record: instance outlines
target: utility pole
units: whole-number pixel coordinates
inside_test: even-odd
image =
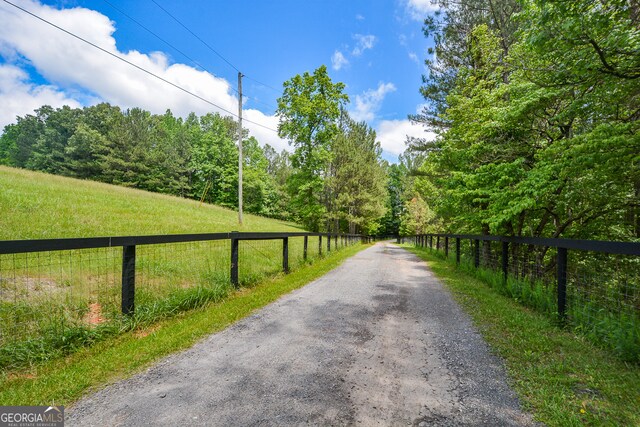
[[[238,147],[239,151],[238,170],[238,216],[239,224],[242,225],[243,221],[243,177],[242,173],[243,171],[243,160],[242,131],[242,76],[241,72],[238,72],[238,119],[239,117],[238,126]]]

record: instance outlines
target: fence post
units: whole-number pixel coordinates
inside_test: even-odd
[[[318,243],[318,248],[319,256],[323,255],[322,254],[322,236],[320,233],[318,237],[319,238]]]
[[[502,268],[504,280],[506,282],[508,274],[508,261],[509,247],[509,243],[503,240],[502,245]]]
[[[460,264],[460,237],[456,238],[456,264]]]
[[[328,254],[331,250],[331,235],[329,234],[327,234],[327,252]]]
[[[474,265],[477,269],[479,267],[480,263],[480,241],[477,239],[475,239],[474,242],[475,243],[474,248]]]
[[[283,258],[283,271],[286,273],[290,272],[289,271],[289,254],[288,247],[289,249],[288,241],[288,237],[284,237],[283,240],[283,248],[282,252]]]
[[[135,268],[136,248],[134,244],[130,246],[123,246],[122,273],[122,292],[121,309],[123,314],[128,315],[133,315],[135,310]]]
[[[448,258],[449,248],[449,237],[447,236],[445,236],[445,258]]]
[[[303,251],[303,258],[306,262],[308,255],[308,236],[306,235],[304,236]]]
[[[567,248],[558,247],[557,252],[557,294],[558,314],[561,321],[565,320],[566,310],[566,295],[567,273]]]
[[[440,237],[438,234],[436,242],[436,251],[439,250],[440,246]]]
[[[238,264],[239,254],[239,241],[237,237],[237,232],[232,232],[230,237],[231,241],[231,267],[230,272],[231,284],[235,286],[239,285],[239,268]]]
[[[429,245],[430,249],[433,249],[433,236],[431,235],[429,235]]]
[[[334,237],[334,249],[337,250],[338,250],[338,237],[337,233]]]

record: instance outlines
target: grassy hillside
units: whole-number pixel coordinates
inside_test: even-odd
[[[100,183],[68,178],[36,172],[0,166],[0,240],[111,236],[125,235],[163,234],[240,231],[302,231],[296,224],[249,215],[244,215],[244,225],[240,227],[237,221],[237,212],[216,206],[204,204],[195,201]]]
[[[123,317],[121,313],[122,247],[115,247],[0,255],[0,373],[64,355],[113,335],[225,298],[232,290],[230,282],[230,241],[224,240],[136,246],[135,295],[135,316]],[[238,227],[236,212],[190,200],[98,183],[67,178],[0,166],[0,240],[131,235],[242,231],[302,231],[294,224],[246,214],[244,227]],[[264,241],[242,241],[239,246],[239,277],[241,285],[252,285],[283,270],[283,242],[279,240]],[[289,268],[295,270],[321,256],[318,237],[309,238],[308,257],[304,258],[303,237],[289,238]]]

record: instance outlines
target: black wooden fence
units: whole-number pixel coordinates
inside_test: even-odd
[[[309,237],[316,237],[318,241],[317,254],[321,255],[325,249],[327,253],[334,249],[360,242],[368,242],[371,238],[360,235],[323,233],[289,232],[231,232],[224,233],[161,235],[109,237],[0,241],[0,255],[36,253],[48,253],[58,251],[70,251],[103,248],[122,248],[121,281],[121,310],[123,314],[133,314],[135,310],[136,280],[136,248],[143,245],[155,245],[194,242],[227,241],[230,245],[229,262],[230,268],[229,275],[231,283],[236,286],[239,284],[239,251],[242,241],[265,241],[280,240],[282,244],[282,271],[289,272],[289,238],[303,238],[303,259],[307,260],[309,249]],[[0,270],[0,283],[2,280],[2,270]]]
[[[569,270],[568,261],[568,251],[579,251],[592,252],[611,255],[620,255],[640,257],[640,242],[623,242],[569,239],[473,235],[451,234],[421,234],[410,237],[416,246],[433,248],[444,251],[445,257],[449,258],[450,244],[453,242],[456,262],[460,263],[462,252],[461,245],[463,241],[469,241],[471,260],[476,268],[480,267],[483,260],[486,267],[499,267],[506,281],[510,273],[516,271],[511,264],[515,261],[520,261],[513,255],[519,252],[523,255],[534,253],[543,254],[531,263],[540,276],[551,267],[555,266],[555,280],[557,300],[557,312],[561,318],[565,316],[567,304],[567,275]],[[499,263],[496,262],[495,251],[491,252],[490,242],[499,244]],[[555,256],[545,256],[551,247],[555,249]],[[546,265],[541,265],[546,257]],[[480,242],[485,243],[482,248]]]
[[[625,360],[640,363],[640,242],[624,242],[564,239],[450,234],[421,234],[398,240],[409,239],[417,246],[429,249],[478,275],[492,287],[523,304],[555,318],[563,325],[570,326],[614,351]]]

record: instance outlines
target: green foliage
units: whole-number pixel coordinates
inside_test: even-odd
[[[387,165],[387,189],[386,212],[380,221],[380,225],[379,234],[384,235],[400,235],[401,218],[404,211],[404,182],[407,171],[403,169],[402,163]]]
[[[231,118],[209,113],[199,118],[193,113],[185,120],[175,117],[169,110],[163,115],[154,115],[137,107],[124,111],[104,103],[81,109],[41,107],[32,115],[17,118],[17,123],[6,126],[0,140],[0,163],[67,176],[94,180],[156,192],[198,199],[230,208],[237,207],[237,123]],[[245,208],[248,212],[282,218],[291,218],[289,205],[285,203],[278,204],[273,202],[284,190],[286,182],[277,182],[267,169],[268,162],[257,141],[244,130],[245,160]]]
[[[532,0],[513,5],[511,1],[487,2],[483,8],[466,1],[453,3],[443,2],[443,13],[425,21],[425,32],[435,35],[438,64],[427,61],[430,73],[425,79],[423,94],[431,106],[415,119],[435,128],[439,137],[430,143],[414,141],[412,149],[426,154],[425,162],[418,170],[416,188],[428,206],[433,208],[449,230],[457,232],[627,240],[640,237],[640,157],[638,84],[640,39],[638,10],[626,2],[613,0],[597,3],[587,0],[569,2]]]
[[[267,173],[273,179],[273,183],[267,186],[266,202],[264,207],[266,216],[287,219],[291,219],[293,215],[290,208],[290,202],[291,198],[286,185],[292,172],[290,157],[288,152],[283,149],[281,153],[277,153],[274,148],[267,144],[262,148],[267,162]]]
[[[412,199],[405,202],[405,208],[402,217],[399,232],[400,236],[405,236],[428,233],[436,232],[438,227],[436,225],[436,215],[430,208],[422,198],[420,194],[416,194]]]
[[[381,146],[376,140],[376,132],[363,122],[355,122],[344,112],[339,132],[333,140],[331,146],[332,160],[328,168],[329,172],[325,184],[325,196],[328,222],[334,224],[333,231],[346,231],[353,233],[375,234],[379,226],[378,219],[385,213],[384,198],[386,194],[385,182],[386,174],[381,162]]]
[[[347,95],[343,93],[344,83],[333,83],[328,75],[326,66],[321,66],[311,74],[305,72],[302,76],[297,75],[284,83],[284,93],[278,100],[278,108],[276,114],[280,116],[278,131],[280,137],[288,139],[295,149],[291,159],[293,170],[288,185],[292,196],[291,203],[305,226],[310,230],[319,231],[326,214],[326,209],[322,199],[327,167],[332,159],[331,142],[338,132],[337,120],[342,106],[348,101]]]
[[[605,305],[610,301],[617,301],[622,296],[614,294],[616,287],[609,287],[611,294],[600,298],[586,299],[570,284],[567,298],[569,302],[566,314],[566,322],[570,329],[590,339],[594,344],[610,351],[623,361],[640,365],[640,316],[632,309],[617,306],[612,309]],[[533,280],[509,276],[505,279],[502,273],[491,269],[483,268],[476,268],[471,260],[463,257],[459,267],[460,271],[477,278],[488,285],[498,293],[549,317],[558,325],[563,324],[558,320],[557,303],[557,297],[554,286],[541,280]],[[444,254],[440,252],[424,249],[434,256],[444,259]],[[453,258],[446,260],[453,263]]]

